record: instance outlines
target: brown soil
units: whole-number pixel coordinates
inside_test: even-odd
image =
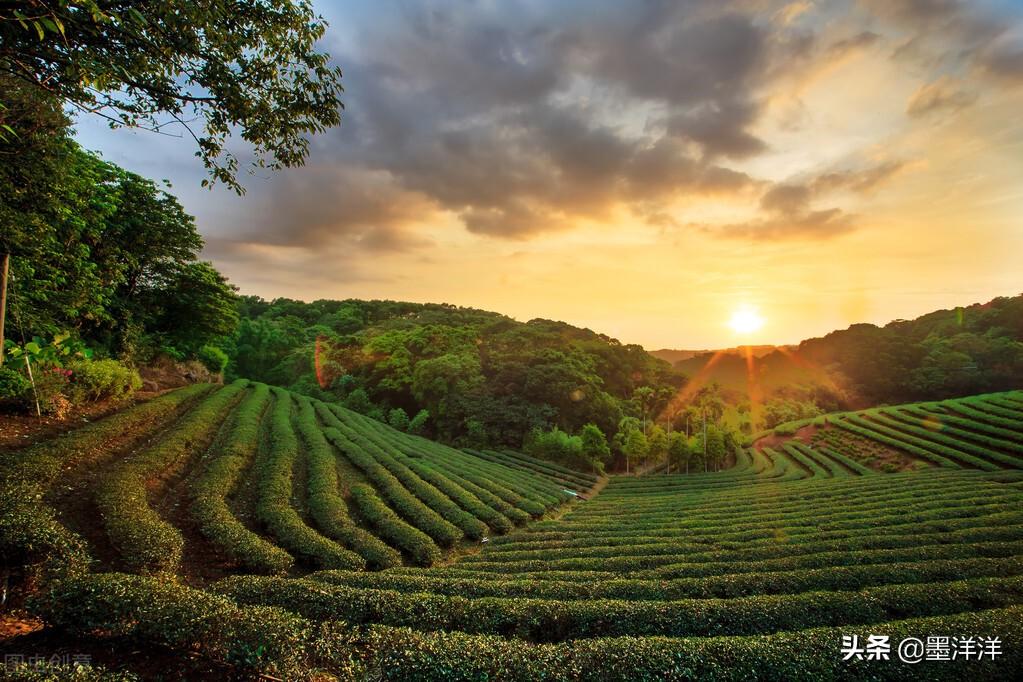
[[[150,503],[164,521],[168,522],[180,532],[184,541],[181,566],[177,576],[185,584],[200,587],[230,575],[237,570],[237,565],[202,534],[191,516],[189,487],[200,472],[203,457],[216,448],[227,436],[232,426],[231,412],[244,397],[242,392],[237,398],[209,441],[197,445],[186,462],[168,478],[160,480],[159,485],[154,485]]]
[[[832,428],[829,426],[821,427],[811,424],[796,431],[794,435],[790,436],[779,436],[772,433],[757,440],[752,446],[759,452],[765,447],[772,448],[778,448],[786,442],[793,440],[797,440],[809,445],[816,434],[821,428]]]
[[[865,448],[869,447],[873,461],[868,462],[850,453],[845,453],[851,458],[872,469],[888,473],[894,467],[897,472],[916,470],[923,464],[929,466],[929,464],[902,451],[879,442],[867,439],[851,432],[846,432],[845,437],[853,442],[860,443]],[[796,440],[812,447],[814,438],[820,432],[839,430],[834,424],[829,423],[821,426],[811,424],[800,429],[792,436],[779,436],[772,434],[759,439],[752,446],[759,451],[765,448],[779,449],[786,442]]]
[[[0,414],[0,449],[17,449],[38,443],[102,418],[138,402],[143,402],[159,395],[164,391],[155,392],[137,392],[131,401],[120,401],[106,400],[73,407],[68,415],[61,418],[45,415],[38,417],[34,414]]]
[[[191,516],[188,492],[189,480],[182,478],[168,490],[159,503],[158,511],[163,519],[178,529],[184,540],[181,566],[177,575],[182,582],[190,586],[201,587],[231,575],[237,571],[237,565],[204,537]]]
[[[99,513],[94,500],[94,491],[97,485],[108,473],[115,463],[151,444],[158,437],[177,422],[194,404],[194,400],[183,403],[168,423],[149,423],[133,431],[122,432],[101,447],[104,455],[66,473],[47,494],[46,501],[55,508],[61,523],[87,540],[93,557],[99,562],[98,568],[115,568],[118,563],[117,553],[110,544],[102,525],[98,523]]]

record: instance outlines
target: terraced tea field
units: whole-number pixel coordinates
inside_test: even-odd
[[[38,587],[27,608],[67,636],[154,652],[176,652],[211,675],[264,673],[295,680],[326,672],[340,679],[551,680],[1012,679],[1023,663],[1023,392],[838,415],[736,453],[736,466],[719,473],[617,477],[604,481],[511,452],[461,451],[398,432],[364,417],[276,389],[242,382],[221,388],[202,386],[176,391],[55,440],[4,455],[2,544],[7,563]],[[887,658],[864,652],[843,656],[843,638],[890,637]],[[916,663],[900,660],[898,644],[911,636],[930,646]],[[943,636],[949,660],[933,654]]]

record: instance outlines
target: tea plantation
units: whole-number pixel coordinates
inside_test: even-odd
[[[831,415],[785,429],[734,453],[734,465],[722,472],[600,478],[512,452],[462,451],[394,430],[356,413],[260,384],[242,381],[223,387],[201,385],[173,391],[53,440],[2,454],[0,548],[29,613],[65,637],[207,662],[227,676],[269,675],[288,679],[558,680],[1010,679],[1023,668],[1023,391]],[[896,648],[909,637],[929,647],[918,661],[906,662]],[[854,649],[885,636],[891,651]]]

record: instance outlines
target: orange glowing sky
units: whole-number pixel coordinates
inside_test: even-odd
[[[333,24],[326,46],[346,71],[346,112],[343,127],[316,138],[307,167],[248,179],[246,197],[197,189],[201,171],[181,142],[130,131],[108,131],[97,121],[79,120],[79,138],[114,161],[155,178],[169,178],[208,241],[207,256],[247,293],[305,299],[358,297],[445,302],[503,312],[519,319],[558,318],[652,348],[714,348],[746,343],[788,343],[863,321],[880,322],[1023,292],[1023,116],[1023,8],[1010,1],[902,0],[650,3],[590,2],[462,4],[441,3],[315,3]],[[754,308],[765,320],[758,331],[740,336],[728,322],[741,308]]]

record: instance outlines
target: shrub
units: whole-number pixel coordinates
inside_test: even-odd
[[[286,573],[295,562],[290,554],[248,529],[231,511],[225,499],[234,490],[243,471],[251,462],[253,453],[258,446],[260,431],[260,420],[269,402],[270,396],[269,387],[264,384],[255,384],[254,388],[239,404],[232,417],[224,439],[213,447],[201,467],[201,472],[190,485],[192,499],[191,513],[203,535],[235,561],[254,571],[264,573]]]
[[[218,374],[223,373],[229,361],[228,355],[221,349],[215,346],[209,345],[204,345],[199,350],[197,354],[197,358],[211,373]]]
[[[413,434],[422,435],[426,430],[426,426],[430,416],[429,412],[425,409],[420,409],[410,421],[407,431]]]
[[[385,568],[402,564],[400,553],[354,523],[348,513],[346,503],[338,492],[339,481],[334,453],[317,425],[315,411],[311,401],[304,397],[298,397],[297,428],[305,444],[308,472],[307,488],[308,496],[307,503],[310,514],[317,525],[326,535],[342,543],[364,558],[371,568]]]
[[[31,385],[28,379],[21,373],[4,366],[0,366],[0,409],[7,410],[25,409],[31,402]]]
[[[66,579],[55,583],[32,601],[31,608],[49,623],[70,632],[84,635],[99,631],[145,644],[169,647],[184,651],[196,651],[206,658],[236,666],[244,670],[281,674],[294,673],[300,667],[310,630],[308,622],[281,609],[263,607],[241,608],[225,598],[166,579],[114,573],[105,573]]]
[[[184,543],[181,533],[164,519],[148,503],[147,481],[155,475],[167,475],[178,467],[182,467],[211,440],[220,423],[233,406],[247,382],[243,380],[217,391],[205,399],[158,441],[131,458],[122,461],[99,485],[96,492],[96,504],[102,516],[102,522],[112,543],[127,566],[140,571],[172,571],[178,567]]]
[[[346,428],[342,423],[322,402],[316,406],[320,415],[328,426],[323,432],[327,439],[344,452],[349,460],[365,473],[384,497],[399,513],[402,517],[429,535],[441,546],[449,547],[464,537],[463,531],[449,522],[405,488],[399,480],[370,454],[362,448],[369,443],[356,435],[357,441],[350,440],[339,428]]]
[[[936,632],[997,636],[1004,642],[1017,642],[1023,634],[1023,607],[1016,606],[1004,609],[897,621],[867,626],[825,627],[763,636],[670,638],[662,637],[587,638],[560,644],[534,644],[494,636],[457,633],[425,633],[401,628],[373,627],[369,638],[380,680],[443,680],[447,682],[467,682],[481,680],[543,680],[555,682],[584,679],[604,682],[634,680],[700,680],[704,682],[737,682],[747,680],[963,680],[1011,680],[1023,664],[1023,652],[1012,646],[997,658],[903,663],[893,654],[890,661],[855,660],[844,661],[840,649],[843,636],[856,634],[861,642],[870,634],[888,635],[893,643],[910,636],[921,638]]]
[[[27,404],[32,407],[37,399],[41,413],[62,418],[66,415],[70,408],[70,404],[65,394],[68,390],[68,379],[69,371],[56,366],[45,367],[35,366],[33,370],[33,386],[27,396]]]
[[[712,634],[749,635],[817,627],[876,623],[908,617],[954,614],[964,611],[1011,606],[1023,598],[1023,577],[990,578],[912,585],[885,585],[857,591],[809,591],[797,594],[744,596],[731,599],[688,599],[664,601],[626,601],[601,598],[565,601],[553,599],[477,597],[358,588],[308,580],[237,576],[216,583],[211,589],[241,604],[283,607],[312,620],[342,620],[351,624],[378,624],[414,627],[419,630],[451,630],[518,637],[539,643],[591,637],[634,635],[694,636]]]
[[[103,360],[77,360],[68,364],[67,368],[71,373],[71,382],[68,388],[69,397],[75,404],[104,399],[122,400],[129,397],[142,386],[142,381],[137,371],[112,358]]]
[[[394,429],[405,432],[409,430],[410,422],[409,417],[403,408],[394,408],[389,411],[387,417],[387,423]]]
[[[375,529],[378,535],[405,551],[415,564],[428,566],[440,559],[442,553],[430,537],[416,527],[410,525],[401,519],[378,498],[373,488],[365,484],[356,484],[351,487],[351,497],[363,518]]]
[[[341,546],[307,526],[291,505],[293,467],[298,456],[299,443],[291,424],[292,398],[288,392],[275,387],[273,404],[268,415],[269,425],[267,442],[257,455],[254,467],[258,480],[258,495],[255,512],[261,523],[279,543],[292,552],[324,568],[364,569],[366,563],[361,556]]]

